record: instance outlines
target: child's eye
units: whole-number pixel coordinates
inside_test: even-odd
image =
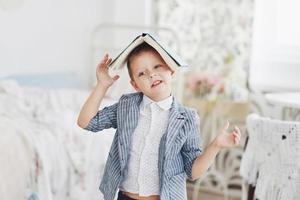
[[[138,75],[138,77],[140,77],[144,75],[146,73],[144,72],[139,72]]]
[[[157,65],[153,68],[156,69],[161,67],[161,65]]]

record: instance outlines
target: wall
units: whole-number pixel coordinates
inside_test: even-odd
[[[158,25],[167,26],[175,30],[179,38],[181,50],[180,54],[188,63],[193,74],[208,74],[208,79],[212,75],[217,77],[220,81],[224,83],[224,93],[222,97],[231,100],[244,101],[248,98],[246,89],[247,75],[250,59],[253,12],[254,2],[251,0],[243,0],[239,1],[231,0],[224,1],[214,0],[182,1],[178,0],[168,0],[170,1],[158,0],[156,5],[158,18],[157,19]]]
[[[139,24],[149,23],[149,11],[145,12],[150,1],[142,1],[134,0],[130,1],[112,0],[109,1],[99,0],[1,0],[0,5],[0,77],[13,74],[36,73],[59,71],[75,71],[79,74],[83,85],[87,86],[88,77],[83,74],[90,73],[91,63],[91,33],[97,24],[105,22],[109,23],[113,22]]]

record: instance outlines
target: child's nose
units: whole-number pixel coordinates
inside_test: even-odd
[[[152,78],[157,75],[154,71],[150,71],[149,74],[150,78]]]

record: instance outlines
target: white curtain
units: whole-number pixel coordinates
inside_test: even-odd
[[[298,78],[300,74],[300,40],[298,36],[300,35],[300,29],[299,22],[300,14],[298,11],[300,8],[300,2],[292,0],[260,0],[255,2],[255,9],[253,31],[253,38],[252,55],[250,71],[250,85],[254,90],[271,91],[298,90],[300,89],[300,79]]]

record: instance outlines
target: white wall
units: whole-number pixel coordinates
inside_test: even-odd
[[[47,72],[55,71],[74,70],[82,75],[82,80],[84,84],[87,78],[84,74],[90,73],[91,55],[91,34],[96,25],[103,22],[112,22],[138,24],[142,25],[149,22],[149,13],[146,6],[150,1],[133,0],[129,1],[115,0],[22,0],[1,0],[0,5],[0,76],[8,75],[18,73]],[[10,2],[21,2],[19,6],[8,10]]]

